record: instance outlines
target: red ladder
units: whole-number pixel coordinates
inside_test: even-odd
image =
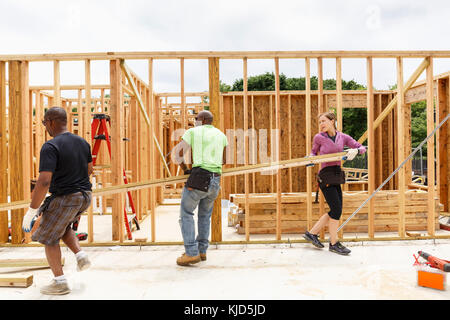
[[[97,156],[100,149],[101,141],[104,140],[106,141],[109,153],[111,160],[111,143],[109,134],[107,126],[107,123],[110,123],[110,116],[103,114],[95,114],[93,121],[91,125],[92,134],[94,143],[92,152],[93,164],[94,165],[96,164]],[[132,219],[129,223],[126,208],[124,208],[124,217],[127,234],[129,240],[132,240],[131,227],[131,222],[135,223],[137,230],[141,230],[136,216],[136,212],[130,190],[127,192],[130,205],[133,213]],[[123,173],[124,184],[128,184],[128,182],[124,168]]]

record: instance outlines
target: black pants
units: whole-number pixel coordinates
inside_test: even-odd
[[[330,209],[329,213],[328,214],[332,219],[339,220],[341,216],[342,212],[343,201],[342,200],[342,193],[341,186],[339,185],[329,185],[319,184],[319,186],[327,202]]]

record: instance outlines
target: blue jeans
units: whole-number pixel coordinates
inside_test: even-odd
[[[189,190],[185,186],[183,190],[180,208],[180,216],[179,221],[183,238],[186,254],[189,256],[196,256],[200,253],[206,253],[209,243],[210,221],[215,199],[217,198],[220,188],[220,176],[212,178],[208,191],[204,192],[196,189]],[[195,237],[194,209],[198,206],[198,235]]]

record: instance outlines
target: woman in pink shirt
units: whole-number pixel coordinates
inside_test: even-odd
[[[319,186],[330,208],[329,212],[321,217],[309,232],[307,230],[303,237],[314,245],[319,248],[325,247],[318,239],[318,234],[324,226],[328,224],[330,239],[329,250],[342,255],[348,255],[351,251],[338,241],[337,233],[343,205],[342,200],[342,190],[340,184],[327,184],[323,182],[319,182]],[[336,118],[335,113],[327,112],[319,115],[319,133],[314,136],[311,155],[319,155],[342,152],[345,146],[358,149],[360,154],[366,153],[366,148],[352,138],[348,135],[336,130]],[[340,161],[321,163],[321,170],[328,166],[327,170],[333,170],[340,171]]]

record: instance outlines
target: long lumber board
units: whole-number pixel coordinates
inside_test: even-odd
[[[7,275],[0,275],[0,287],[17,287],[26,288],[32,285],[33,283],[33,275],[29,274],[25,275],[19,274],[9,274]]]
[[[327,162],[343,160],[348,154],[347,152],[340,152],[331,154],[315,156],[310,156],[299,158],[268,163],[259,164],[237,167],[224,169],[222,175],[224,177],[244,174],[248,173],[270,171],[289,168],[293,167],[304,166],[311,164],[317,164]],[[130,183],[116,186],[112,186],[93,190],[93,196],[102,196],[137,190],[166,185],[169,184],[182,183],[186,181],[189,175],[181,175],[183,176],[178,176],[141,182]],[[24,200],[8,203],[0,203],[0,211],[17,209],[26,208],[30,205],[30,200]]]
[[[44,258],[45,259],[0,259],[0,268],[9,268],[28,267],[49,267],[48,261]],[[64,267],[65,260],[64,256],[61,259],[61,263]]]

